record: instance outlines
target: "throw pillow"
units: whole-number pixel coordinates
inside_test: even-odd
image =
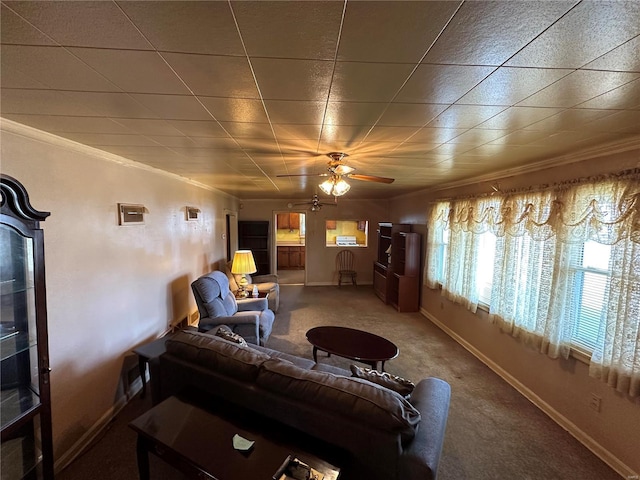
[[[247,346],[247,342],[245,340],[242,336],[238,334],[233,332],[228,326],[222,325],[216,331],[215,335],[220,337],[228,341],[238,344],[242,346]]]
[[[386,372],[382,372],[369,368],[362,368],[353,364],[350,367],[352,373],[352,377],[363,379],[379,385],[394,391],[407,398],[412,392],[415,387],[414,383],[401,377],[390,374]]]

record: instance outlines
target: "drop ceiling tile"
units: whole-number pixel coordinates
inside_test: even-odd
[[[576,1],[566,2],[555,1],[553,2],[465,2],[440,37],[425,59],[426,63],[463,64],[472,65],[500,65],[544,30],[549,24],[562,16]]]
[[[148,43],[139,33],[123,13],[115,2],[90,1],[78,2],[55,1],[45,2],[35,2],[24,1],[9,3],[12,9],[51,38],[59,45],[103,48],[142,49],[151,49]]]
[[[632,73],[578,70],[537,93],[518,103],[518,106],[561,107],[571,107],[584,102],[590,99],[621,86],[639,77],[640,74]]]
[[[145,136],[132,134],[123,135],[121,134],[106,134],[84,133],[78,133],[64,132],[65,137],[83,144],[96,147],[107,146],[158,146],[158,144]]]
[[[504,136],[504,131],[500,130],[478,129],[473,129],[465,132],[449,141],[448,143],[472,145],[477,146],[487,143]]]
[[[189,94],[188,90],[175,74],[156,52],[144,51],[71,48],[70,52],[94,69],[124,92],[141,93],[174,94]]]
[[[445,143],[467,131],[464,129],[438,128],[426,127],[419,130],[412,138],[406,141],[411,142],[423,142],[429,144],[438,144]]]
[[[326,102],[314,101],[298,101],[276,100],[266,100],[265,103],[271,122],[275,123],[298,124],[321,124],[324,116]]]
[[[168,119],[187,120],[211,120],[211,117],[195,97],[189,96],[166,95],[144,94],[131,94],[132,97],[160,117]]]
[[[640,72],[640,34],[634,38],[624,43],[593,61],[584,66],[585,69],[590,69],[616,71],[627,71]]]
[[[184,135],[191,137],[228,137],[227,133],[222,128],[218,122],[212,121],[175,120],[167,120],[166,123]]]
[[[547,131],[527,130],[519,130],[509,133],[490,142],[491,145],[525,145],[537,141],[549,135]]]
[[[584,124],[582,128],[589,131],[602,132],[610,132],[640,133],[640,110],[629,110],[627,111],[622,111],[614,112],[609,115],[599,118],[591,122]]]
[[[432,144],[420,142],[405,142],[400,144],[395,148],[385,154],[389,157],[421,158],[430,158],[437,159],[440,161],[446,158],[440,158],[432,155],[433,149],[437,147],[440,143],[434,143]]]
[[[118,88],[101,75],[63,48],[59,47],[48,47],[3,45],[1,49],[3,67],[3,77],[7,68],[11,71],[12,65],[19,65],[20,72],[52,89],[88,91],[118,91]]]
[[[500,67],[460,99],[457,103],[462,104],[500,105],[511,106],[521,101],[539,91],[572,72],[572,70],[560,69],[547,69]]]
[[[529,66],[555,68],[579,68],[601,56],[637,35],[640,22],[640,1],[620,1],[618,2],[581,2],[565,16],[549,28],[505,64],[509,66]],[[533,3],[534,7],[545,4]]]
[[[413,136],[421,127],[404,127],[382,126],[375,126],[368,135],[367,139],[374,141],[390,141],[401,142]]]
[[[613,111],[603,110],[579,109],[568,109],[557,114],[527,126],[525,130],[549,132],[550,134],[560,130],[571,130],[578,131],[582,129],[584,125],[597,119],[610,115]]]
[[[355,142],[359,142],[363,140],[368,132],[369,128],[361,126],[347,126],[325,125],[322,131],[322,135],[321,142],[329,142],[336,141],[349,142],[352,146]],[[331,149],[331,151],[335,151],[338,149]]]
[[[96,112],[77,99],[69,95],[69,92],[61,92],[53,90],[32,90],[10,89],[2,89],[2,100],[0,103],[1,114],[28,114],[51,115],[78,116],[96,116]]]
[[[481,66],[435,65],[424,64],[419,66],[394,100],[399,102],[418,103],[431,103],[450,104],[456,102],[492,72],[496,68]]]
[[[361,102],[388,102],[392,100],[414,67],[410,64],[337,62],[331,89],[330,102],[348,101]]]
[[[4,3],[0,5],[0,39],[2,44],[39,45],[57,45],[54,41],[25,21],[12,10]]]
[[[167,2],[161,1],[150,4],[146,2],[120,2],[119,5],[149,40],[154,47],[160,51],[185,52],[220,55],[244,56],[244,51],[229,7],[229,3],[213,1],[201,2]]]
[[[478,128],[501,129],[511,131],[518,130],[562,111],[562,108],[528,107],[511,107],[479,125]]]
[[[392,63],[394,62],[415,64],[419,61],[440,32],[457,7],[459,2],[348,2],[340,42],[338,57],[339,61],[358,61]]]
[[[181,134],[171,123],[160,119],[147,119],[125,118],[118,118],[113,121],[124,126],[132,132],[135,132],[142,135],[162,135],[173,136]]]
[[[424,126],[446,109],[449,105],[441,104],[400,103],[394,102],[389,104],[378,124],[381,126]]]
[[[268,119],[265,113],[263,104],[259,99],[214,97],[198,96],[199,99],[213,115],[217,121],[253,122],[260,123],[267,123]]]
[[[65,97],[74,102],[85,105],[91,112],[91,116],[97,116],[129,118],[157,118],[158,116],[130,95],[126,93],[108,93],[96,92],[71,91],[65,92]]]
[[[135,155],[165,155],[171,152],[166,147],[158,146],[129,146],[107,145],[102,145],[99,149],[128,158]]]
[[[272,139],[274,138],[272,128],[269,123],[259,123],[237,122],[220,122],[223,128],[234,138],[238,137],[261,138]]]
[[[506,107],[498,106],[472,105],[452,105],[428,124],[429,127],[442,128],[472,128],[493,117],[503,111]]]
[[[48,86],[32,78],[18,69],[20,67],[13,64],[8,64],[6,57],[0,55],[0,73],[1,71],[0,86],[4,88],[35,89],[48,89]]]
[[[255,85],[248,62],[245,57],[240,57],[213,55],[201,55],[170,53],[162,53],[164,57],[179,76],[196,95],[225,97],[248,98],[260,98]]]
[[[253,58],[252,63],[263,99],[276,100],[326,100],[331,82],[333,63],[328,61],[281,59]]]
[[[290,140],[303,140],[310,141],[315,149],[321,130],[321,125],[309,125],[287,124],[274,124],[274,130],[279,142]]]
[[[238,151],[240,147],[239,147],[237,142],[232,139],[228,137],[191,137],[198,146],[203,149],[214,150],[225,153],[223,155],[227,155],[231,152]]]
[[[175,147],[188,148],[197,146],[196,142],[192,138],[184,136],[149,136],[148,138],[154,141],[154,143],[160,145],[172,148]]]
[[[614,109],[640,109],[640,78],[602,94],[578,105],[579,108]]]
[[[133,133],[128,128],[109,119],[98,117],[77,116],[41,115],[3,114],[4,118],[48,132],[65,132],[107,134],[122,134]]]
[[[241,35],[249,55],[257,57],[273,57],[299,59],[316,59],[333,60],[340,27],[343,5],[339,2],[308,1],[302,2],[276,2],[242,1],[231,4],[236,17]]]
[[[383,103],[357,102],[329,102],[327,106],[327,112],[323,123],[332,125],[369,126],[373,126],[378,118],[382,115],[387,104]]]
[[[475,147],[473,145],[463,144],[446,143],[439,146],[432,150],[432,153],[437,155],[454,156],[460,155],[470,150]]]

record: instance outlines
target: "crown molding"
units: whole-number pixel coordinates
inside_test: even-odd
[[[240,200],[239,198],[222,191],[218,189],[207,185],[170,172],[165,171],[136,161],[89,146],[25,125],[0,117],[0,130],[3,134],[7,133],[68,150],[77,153],[94,157],[98,159],[121,165],[126,167],[133,168],[164,176],[184,183],[216,193],[235,200]]]

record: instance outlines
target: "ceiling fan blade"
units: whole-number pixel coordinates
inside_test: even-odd
[[[351,174],[347,177],[353,179],[373,182],[389,184],[393,183],[396,179],[391,178],[375,176],[356,174]]]

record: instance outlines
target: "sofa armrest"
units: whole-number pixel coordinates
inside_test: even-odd
[[[237,300],[238,312],[256,311],[260,312],[268,309],[268,298],[246,298]]]
[[[411,403],[421,414],[421,420],[415,436],[405,448],[398,465],[398,478],[405,480],[436,480],[437,471],[443,445],[450,401],[451,389],[448,383],[440,379],[431,377],[422,380],[417,384],[411,396]]]

